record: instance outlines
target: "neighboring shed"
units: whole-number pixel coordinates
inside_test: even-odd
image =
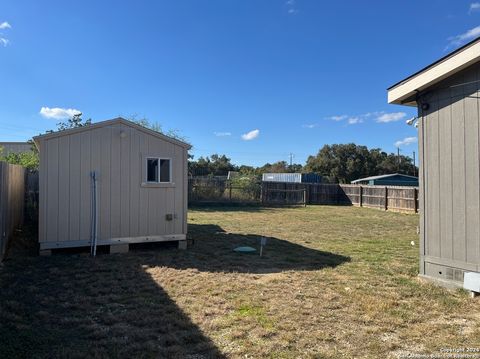
[[[120,118],[81,127],[43,135],[33,138],[40,154],[40,197],[39,238],[41,252],[56,248],[89,246],[95,237],[99,245],[110,245],[110,251],[127,251],[129,243],[164,241],[181,241],[183,247],[187,231],[187,153],[190,145]],[[93,190],[95,183],[97,188],[97,200],[95,204]]]
[[[321,176],[317,174],[313,173],[264,173],[262,177],[262,182],[276,182],[299,183],[321,183]]]
[[[449,284],[461,284],[465,271],[480,272],[480,168],[479,139],[480,37],[446,56],[388,89],[388,103],[416,106],[418,110],[418,122],[420,169],[420,275],[441,280],[441,282]]]
[[[418,178],[413,176],[396,173],[393,174],[388,174],[368,177],[355,180],[351,181],[352,184],[371,185],[398,186],[418,186]]]
[[[0,154],[3,155],[7,155],[11,153],[20,153],[31,152],[32,150],[32,144],[27,142],[0,142]]]

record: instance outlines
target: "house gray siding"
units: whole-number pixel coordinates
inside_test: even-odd
[[[162,139],[123,123],[115,123],[104,126],[51,138],[39,138],[38,142],[40,153],[40,200],[39,239],[41,248],[71,247],[88,245],[91,234],[91,172],[96,171],[98,178],[98,238],[99,244],[106,244],[110,240],[133,242],[175,239],[184,239],[187,229],[187,148]],[[148,156],[171,158],[172,184],[145,184],[145,159]],[[172,220],[167,220],[166,214],[172,214]]]
[[[421,94],[418,100],[418,109],[421,119],[419,124],[420,186],[420,230],[421,234],[420,245],[420,274],[445,280],[461,282],[463,277],[463,271],[480,271],[480,207],[479,100],[480,65],[476,64],[445,80]],[[428,103],[429,109],[422,112],[422,103]]]
[[[32,152],[32,144],[25,142],[0,142],[0,148],[3,155],[7,155],[11,153],[19,153]]]

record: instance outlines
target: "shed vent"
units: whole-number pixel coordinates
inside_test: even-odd
[[[461,281],[463,282],[463,276],[464,272],[462,270],[448,267],[446,267],[445,270],[445,275],[446,279],[450,280]]]

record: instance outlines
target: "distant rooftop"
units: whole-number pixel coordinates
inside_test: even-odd
[[[0,142],[0,149],[3,155],[7,155],[11,153],[18,153],[31,152],[32,150],[32,144],[31,144],[27,142]]]
[[[407,175],[399,173],[392,173],[394,174],[389,174],[373,176],[362,178],[351,181],[352,184],[359,182],[374,180],[383,179],[396,176],[400,176],[409,178],[414,179],[418,179],[418,177]]]

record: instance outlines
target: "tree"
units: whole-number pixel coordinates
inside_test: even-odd
[[[201,157],[196,161],[189,161],[189,171],[191,175],[198,176],[212,175],[213,176],[226,176],[229,171],[237,171],[238,167],[231,163],[231,159],[225,155],[213,154],[209,157]]]
[[[133,115],[128,118],[128,120],[133,122],[139,125],[149,129],[163,134],[167,136],[178,140],[184,142],[188,143],[188,141],[185,137],[180,134],[178,130],[172,129],[167,130],[166,132],[162,130],[162,126],[157,122],[151,122],[146,118],[144,117],[139,119],[138,120],[136,115]]]
[[[301,164],[296,164],[288,165],[286,161],[278,161],[274,163],[273,164],[267,163],[261,167],[257,167],[257,172],[258,174],[269,173],[291,173],[302,172],[303,168]]]
[[[161,125],[157,122],[151,122],[146,118],[136,119],[136,116],[132,116],[129,120],[139,125],[157,132],[162,133],[163,133],[162,130]]]
[[[36,151],[16,153],[12,152],[8,154],[3,154],[3,147],[0,146],[0,160],[12,164],[17,164],[29,169],[34,170],[38,169],[39,165],[39,159],[38,152]]]
[[[69,119],[65,122],[61,122],[57,123],[57,131],[61,131],[74,128],[82,127],[86,126],[91,125],[92,120],[90,119],[84,121],[81,116],[82,116],[82,112],[74,115]],[[49,130],[51,131],[46,131],[49,133],[54,132],[53,130]]]
[[[27,142],[31,144],[31,152],[15,153],[4,154],[0,150],[0,161],[4,161],[13,164],[17,164],[32,170],[37,170],[39,166],[39,155],[38,150],[35,145],[32,138]],[[81,118],[82,114],[80,113],[74,115],[69,119],[65,122],[60,122],[56,124],[57,128],[56,131],[63,131],[69,129],[87,126],[91,124],[91,119],[85,120],[85,121]],[[49,130],[45,133],[51,133],[56,132],[53,130]]]
[[[307,171],[314,172],[330,179],[331,182],[342,183],[348,183],[355,179],[371,176],[398,172],[406,174],[413,175],[414,168],[410,158],[403,156],[396,156],[394,153],[388,154],[376,148],[369,150],[366,146],[362,146],[351,143],[349,144],[340,144],[326,145],[321,148],[316,156],[309,156],[305,167]]]
[[[251,176],[256,175],[256,168],[252,166],[244,165],[242,165],[238,167],[238,171],[243,175]]]

